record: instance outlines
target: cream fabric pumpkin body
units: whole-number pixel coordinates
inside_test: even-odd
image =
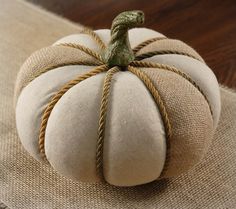
[[[160,111],[152,96],[141,80],[131,73],[126,71],[115,73],[112,82],[111,91],[109,99],[103,151],[103,167],[105,180],[111,184],[121,186],[131,186],[146,183],[158,179],[164,167],[167,151],[165,131]],[[220,117],[220,99],[218,83],[212,71],[203,63],[193,58],[181,55],[157,55],[146,60],[174,66],[189,75],[204,93],[208,102],[197,88],[180,76],[174,73],[161,70],[156,74],[157,69],[142,69],[155,79],[153,81],[163,95],[170,112],[175,109],[171,99],[175,92],[183,92],[180,97],[180,111],[172,112],[181,123],[176,124],[172,121],[176,136],[173,140],[173,147],[185,146],[184,140],[193,141],[197,138],[201,141],[200,145],[189,144],[181,153],[176,152],[172,157],[170,171],[165,177],[173,176],[173,170],[177,176],[201,160],[210,144],[206,138],[212,137]],[[94,182],[100,180],[96,174],[96,151],[97,135],[102,89],[105,73],[101,73],[76,85],[63,95],[53,109],[48,121],[45,137],[45,153],[50,165],[61,174],[82,181]],[[42,114],[51,98],[64,84],[95,67],[77,65],[56,68],[40,75],[18,92],[19,96],[16,105],[16,120],[19,136],[25,149],[37,160],[41,160],[38,145],[38,139]],[[156,37],[162,37],[162,34],[146,28],[137,28],[129,31],[130,45],[134,47],[145,40]],[[96,51],[100,53],[99,47],[89,35],[83,34],[76,34],[61,39],[54,44],[67,43],[78,43]],[[192,152],[190,158],[194,160],[182,170],[181,163],[174,160],[175,154],[184,156]],[[97,30],[96,32],[107,45],[110,39],[110,30]],[[186,124],[190,128],[181,132]],[[188,92],[192,92],[196,96],[192,98]],[[198,131],[193,132],[194,127],[198,127]],[[196,156],[194,152],[202,152]],[[145,47],[139,53],[145,52]],[[163,84],[164,78],[169,78]],[[209,104],[212,110],[212,116],[209,108]]]

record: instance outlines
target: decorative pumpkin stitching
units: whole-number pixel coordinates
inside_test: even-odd
[[[44,147],[45,136],[45,132],[48,120],[52,110],[55,105],[60,99],[69,89],[78,84],[82,81],[95,75],[99,73],[107,71],[104,81],[101,102],[97,145],[96,150],[96,171],[98,176],[102,179],[104,179],[103,172],[103,149],[105,129],[106,117],[107,111],[108,99],[110,92],[112,78],[115,73],[119,71],[119,67],[116,66],[110,69],[107,65],[100,65],[91,71],[82,75],[75,79],[69,82],[60,90],[56,93],[47,106],[43,114],[40,131],[39,140],[39,149],[42,154],[43,158],[46,159]],[[170,141],[172,133],[171,125],[165,105],[165,103],[162,99],[160,94],[153,84],[151,80],[144,72],[137,68],[138,67],[157,68],[170,71],[175,73],[179,75],[189,81],[192,85],[196,87],[206,100],[209,106],[212,115],[212,111],[209,102],[203,92],[197,84],[186,74],[176,68],[172,66],[149,62],[141,61],[132,61],[127,67],[128,71],[136,75],[145,85],[148,89],[152,95],[160,111],[164,125],[166,135],[167,151],[166,157],[165,164],[160,177],[161,179],[168,167],[169,156],[170,146]],[[68,43],[63,43],[58,46],[63,46],[75,48],[80,50],[92,56],[101,62],[104,62],[102,57],[96,52],[84,46],[78,44]],[[158,51],[150,52],[139,55],[135,57],[135,60],[139,60],[153,56],[159,54],[180,54],[191,57],[195,59],[199,59],[190,54],[186,53],[182,53],[177,51],[167,50],[162,51]],[[157,37],[145,41],[134,47],[132,51],[135,54],[144,47],[151,43],[155,41],[166,39],[166,37]],[[84,29],[84,33],[89,34],[99,45],[103,49],[105,49],[105,45],[97,34],[92,31],[88,29]],[[58,66],[51,66],[42,71],[45,72]],[[60,66],[64,66],[77,63],[69,63],[61,64]],[[92,63],[82,63],[85,65]],[[78,64],[82,64],[79,61]]]
[[[79,44],[71,43],[63,43],[55,45],[58,46],[62,46],[69,47],[73,48],[78,49],[93,57],[101,62],[100,64],[103,64],[104,62],[101,56],[102,55],[100,55],[96,52],[90,49],[89,48]]]
[[[98,134],[98,137],[96,149],[96,171],[98,175],[102,179],[104,179],[103,172],[103,148],[105,132],[106,118],[107,113],[108,99],[110,92],[112,78],[115,73],[119,72],[119,68],[118,67],[114,67],[107,71],[107,72],[104,79],[101,102],[100,111]]]
[[[105,43],[102,41],[102,40],[92,29],[88,28],[84,28],[80,33],[82,33],[90,35],[93,39],[94,40],[95,40],[100,47],[101,49],[105,49],[106,47]]]
[[[192,80],[190,76],[189,76],[185,73],[178,69],[173,66],[171,66],[163,64],[150,62],[140,61],[134,61],[129,65],[137,67],[150,68],[157,68],[170,71],[175,73],[181,76],[191,83],[194,87],[198,89],[198,90],[204,97],[208,104],[211,114],[212,116],[213,114],[213,112],[210,103],[207,98],[203,91],[202,90],[196,83],[196,82]]]
[[[190,57],[199,61],[201,61],[198,57],[194,56],[189,53],[176,51],[177,50],[162,50],[160,51],[153,51],[141,54],[136,56],[135,59],[135,60],[139,61],[144,59],[154,57],[152,56],[158,55],[171,54],[182,55]]]
[[[48,120],[53,109],[56,104],[65,93],[71,88],[81,82],[91,77],[107,70],[109,68],[105,65],[101,65],[86,73],[77,77],[76,79],[70,81],[55,94],[50,101],[45,110],[42,117],[41,121],[41,125],[39,137],[39,147],[40,153],[41,153],[43,158],[46,159],[44,142],[45,140],[45,133],[47,125]]]
[[[171,147],[170,146],[170,142],[172,134],[171,122],[170,121],[166,107],[165,103],[161,96],[159,92],[155,87],[148,75],[139,69],[135,67],[131,66],[128,66],[128,70],[132,73],[136,75],[145,85],[151,94],[154,100],[157,105],[161,115],[164,125],[166,137],[166,141],[167,149],[165,164],[160,177],[163,176],[164,172],[166,171],[169,164],[170,154],[169,155]]]
[[[165,37],[154,37],[156,38],[152,38],[142,42],[135,47],[133,49],[134,54],[135,54],[141,50],[141,49],[150,44],[156,41],[159,41],[164,40],[169,38]]]

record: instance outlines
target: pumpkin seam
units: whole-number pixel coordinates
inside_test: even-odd
[[[150,68],[157,68],[170,71],[175,73],[186,79],[188,81],[202,94],[208,104],[212,117],[213,115],[213,111],[209,101],[207,97],[204,93],[202,89],[197,84],[190,76],[178,69],[173,66],[162,64],[150,62],[140,61],[134,61],[129,65],[137,67]]]
[[[98,66],[97,63],[92,62],[88,61],[80,61],[76,62],[76,61],[74,62],[67,62],[54,65],[49,66],[45,68],[41,71],[40,72],[35,74],[23,87],[22,85],[22,88],[26,87],[28,84],[38,77],[47,72],[51,70],[53,70],[57,68],[66,66],[79,65],[94,66]]]
[[[61,43],[54,46],[58,46],[69,47],[74,48],[80,50],[93,57],[102,63],[99,64],[104,64],[104,62],[101,56],[102,55],[100,55],[96,52],[93,50],[89,49],[89,48],[79,44],[71,43]]]
[[[70,89],[74,86],[87,79],[100,73],[105,71],[108,67],[105,65],[101,65],[88,72],[77,77],[77,78],[70,81],[61,88],[52,98],[45,109],[43,115],[41,119],[40,131],[38,140],[39,150],[44,160],[45,159],[46,161],[45,148],[45,134],[48,120],[52,111],[54,107],[64,94]]]
[[[109,70],[106,73],[103,84],[102,96],[100,108],[99,125],[98,132],[98,136],[96,148],[96,172],[100,179],[105,181],[105,179],[103,173],[103,149],[105,133],[106,117],[107,114],[108,100],[110,93],[112,79],[114,74],[120,71],[118,67],[114,67]]]
[[[88,28],[84,28],[80,33],[90,35],[92,39],[93,39],[97,42],[101,49],[105,49],[106,47],[106,45],[105,44],[99,36],[99,35],[95,33],[92,29]]]
[[[165,103],[160,94],[157,88],[156,88],[151,80],[147,74],[137,68],[133,66],[128,66],[128,70],[132,73],[136,75],[145,85],[151,94],[154,100],[157,105],[163,121],[164,125],[165,132],[166,136],[166,143],[167,149],[164,166],[159,177],[158,178],[162,177],[168,168],[169,164],[170,154],[170,148],[171,150],[170,142],[172,135],[172,128]]]
[[[161,50],[159,51],[152,51],[138,55],[135,57],[135,61],[139,61],[145,59],[150,58],[157,55],[166,55],[170,54],[177,55],[181,55],[189,57],[197,60],[201,62],[202,62],[199,58],[189,53],[177,51],[178,50]]]
[[[154,37],[156,38],[152,38],[142,42],[133,48],[133,53],[136,55],[140,50],[146,46],[147,46],[152,43],[156,41],[159,41],[164,40],[169,38],[165,37]]]

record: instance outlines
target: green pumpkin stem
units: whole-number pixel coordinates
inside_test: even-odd
[[[103,56],[105,62],[111,67],[116,66],[125,67],[129,65],[134,59],[135,57],[130,45],[128,34],[128,30],[132,28],[134,28],[144,23],[144,13],[141,11],[136,11],[138,10],[134,11],[128,11],[120,13],[117,17],[113,20],[111,30],[111,39],[109,43],[107,48],[105,50]]]

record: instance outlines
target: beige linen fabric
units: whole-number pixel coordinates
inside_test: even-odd
[[[172,129],[172,136],[170,139],[170,146],[168,150],[168,159],[165,172],[164,177],[173,177],[185,172],[201,160],[210,146],[214,131],[213,125],[213,121],[209,106],[206,100],[200,92],[188,81],[177,74],[172,72],[154,68],[141,68],[150,78],[160,93],[167,109]]]
[[[59,40],[52,46],[39,50],[28,58],[21,68],[17,78],[15,93],[15,102],[17,97],[24,86],[35,77],[36,77],[48,66],[63,64],[66,62],[75,61],[79,61],[76,55],[84,55],[84,53],[74,49],[68,49],[68,47],[61,47],[55,46],[56,44],[65,43],[72,43],[81,44],[89,47],[99,53],[100,51],[94,41],[92,41],[90,36],[83,34],[75,34],[64,37]],[[146,60],[174,66],[189,75],[194,82],[201,88],[207,98],[212,109],[214,128],[217,126],[220,115],[220,101],[219,88],[217,80],[211,69],[203,62],[194,59],[187,56],[172,54],[168,54],[166,55],[160,55],[145,59]],[[201,58],[196,51],[183,42],[175,40],[161,40],[153,43],[145,47],[144,46],[144,51],[150,50],[150,51],[158,49],[159,51],[173,49],[182,52],[188,52],[190,55]],[[144,28],[137,28],[129,30],[129,38],[131,42],[131,47],[135,47],[143,41],[152,38],[154,34],[158,37],[162,37],[163,35],[150,29]],[[108,39],[105,41],[106,45],[110,35],[110,31],[106,29],[102,29],[94,31],[103,39],[106,38]],[[84,56],[84,61],[95,61],[88,56]],[[140,37],[135,34],[143,34]],[[144,39],[145,35],[147,39]]]
[[[1,97],[0,102],[0,199],[12,209],[25,208],[23,209],[52,208],[184,208],[228,208],[232,209],[236,207],[236,131],[236,93],[231,90],[221,88],[222,112],[219,125],[215,134],[211,148],[202,162],[187,174],[181,176],[177,178],[148,184],[131,188],[120,188],[107,185],[78,183],[72,181],[58,175],[50,168],[37,162],[30,157],[22,147],[16,133],[13,106],[12,102],[14,83],[18,69],[25,59],[35,50],[48,45],[60,37],[80,30],[78,27],[66,21],[20,2],[16,1],[0,0],[0,36],[1,40],[0,45],[0,93]]]
[[[105,177],[110,184],[122,186],[135,185],[150,182],[158,178],[163,167],[166,152],[164,131],[158,108],[146,87],[136,76],[123,72],[114,77],[109,100],[103,158],[104,163]],[[100,78],[91,78],[70,89],[58,102],[53,109],[48,121],[45,137],[45,143],[46,157],[55,170],[68,177],[88,182],[98,181],[96,174],[95,161],[97,134],[103,81],[105,76],[96,75]],[[176,176],[185,172],[201,160],[210,144],[213,132],[212,119],[209,107],[213,108],[213,113],[219,114],[219,108],[212,107],[211,100],[207,101],[194,85],[177,74],[172,72],[159,69],[147,70],[145,71],[163,97],[174,133],[167,151],[170,162],[166,162],[164,177]],[[65,84],[71,79],[75,78],[75,69],[70,66],[55,68],[38,77],[47,67],[65,63],[78,61],[78,57],[85,60],[96,61],[88,56],[80,57],[84,53],[72,48],[54,45],[37,51],[27,59],[21,68],[17,78],[15,96],[20,94],[16,108],[16,120],[18,133],[25,148],[32,156],[39,160],[41,158],[38,146],[38,139],[42,115],[52,96]],[[174,58],[178,64],[182,60],[184,65],[186,59],[190,59],[187,69],[191,69],[189,75],[195,70],[195,66],[204,70],[206,79],[204,85],[209,97],[220,103],[218,84],[212,71],[201,62],[184,56],[184,59]],[[180,41],[171,40],[167,41],[162,40],[155,45],[151,44],[150,50],[172,49],[172,42],[174,50],[187,51],[195,57],[197,53],[193,49]],[[55,43],[69,42],[92,46],[90,37],[83,34],[66,36]],[[101,37],[109,35],[108,30],[97,30]],[[137,30],[137,34],[149,31],[149,29],[142,28]],[[217,86],[213,91],[208,81],[213,81]],[[135,34],[131,34],[130,40],[140,40]],[[80,75],[84,67],[79,65],[77,71]],[[146,34],[146,40],[152,36],[153,31]],[[140,107],[147,107],[141,111]],[[198,78],[196,82],[202,82]],[[136,41],[136,45],[141,43]],[[100,49],[95,49],[98,53]]]
[[[70,47],[62,46],[55,46],[53,47],[46,47],[35,52],[28,58],[21,68],[21,72],[17,78],[16,82],[14,99],[16,104],[16,102],[18,97],[22,89],[31,81],[36,77],[44,73],[44,70],[51,66],[55,66],[66,63],[70,63],[75,62],[75,60],[78,62],[85,62],[91,63],[95,65],[98,65],[99,63],[96,59],[81,51]]]
[[[192,48],[185,43],[179,40],[171,39],[162,39],[164,40],[159,40],[152,43],[143,48],[139,51],[138,50],[137,55],[139,55],[150,52],[151,51],[167,51],[171,49],[172,50],[181,53],[185,53],[197,59],[202,62],[204,62],[203,58]]]
[[[191,77],[201,89],[204,93],[210,103],[213,115],[214,129],[217,125],[220,117],[220,112],[221,106],[220,99],[219,101],[220,95],[219,86],[216,78],[214,74],[209,72],[211,72],[211,69],[206,65],[199,61],[186,56],[180,55],[176,55],[172,54],[174,55],[163,55],[155,56],[151,58],[145,59],[145,61],[150,62],[156,62],[162,64],[170,65],[175,67],[188,75],[191,75]]]
[[[111,184],[117,184],[118,180],[128,185],[138,183],[142,180],[148,182],[157,179],[161,172],[165,161],[165,136],[160,116],[155,103],[151,97],[149,92],[138,78],[134,75],[128,72],[120,72],[115,75],[112,87],[112,102],[109,102],[104,149],[104,159],[105,177]],[[85,81],[68,91],[60,100],[54,108],[48,122],[45,140],[45,148],[47,158],[56,171],[67,176],[75,178],[79,178],[84,181],[98,181],[96,173],[95,163],[96,146],[100,104],[104,74],[103,73]],[[66,68],[59,68],[48,72],[37,78],[24,88],[18,100],[16,111],[18,118],[17,123],[19,136],[21,137],[21,141],[27,151],[38,160],[42,160],[38,147],[38,139],[42,113],[50,98],[54,94],[68,81],[76,77],[82,73],[88,72],[91,67],[80,66],[80,67],[71,66]],[[132,103],[132,110],[127,118],[127,109],[129,108]],[[134,138],[130,129],[137,130]],[[150,108],[139,111],[141,107],[147,106]],[[58,129],[58,123],[63,127]],[[140,146],[143,141],[150,141],[145,143]],[[133,161],[126,161],[129,157]],[[133,175],[133,170],[136,174],[134,179]],[[122,134],[122,138],[116,136]],[[48,86],[49,83],[53,83],[53,85]],[[149,131],[149,137],[146,136]]]

